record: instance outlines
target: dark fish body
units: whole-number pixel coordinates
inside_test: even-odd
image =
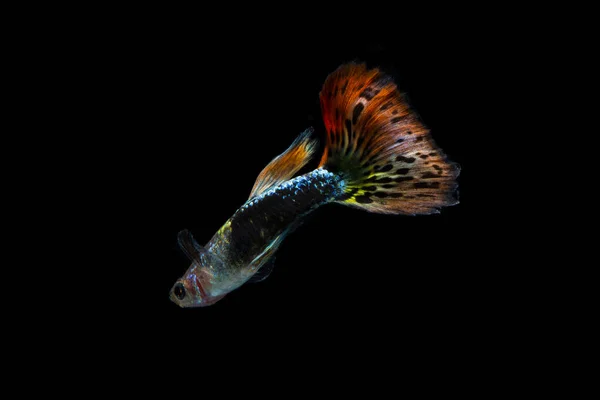
[[[303,216],[320,206],[329,202],[337,196],[343,193],[343,180],[338,176],[323,169],[318,169],[309,173],[285,182],[250,200],[235,212],[233,216],[226,223],[215,235],[207,245],[207,249],[220,255],[223,260],[227,260],[228,265],[242,268],[252,262],[282,236],[293,230],[296,224],[300,222]]]
[[[412,215],[438,213],[439,208],[459,203],[455,196],[459,167],[447,159],[401,96],[392,80],[377,69],[367,70],[363,64],[345,64],[328,77],[320,94],[322,114],[327,132],[325,150],[318,169],[300,176],[294,175],[311,160],[317,146],[310,129],[300,135],[284,153],[274,159],[259,175],[249,198],[222,227],[204,247],[195,242],[187,230],[180,233],[179,244],[193,262],[187,272],[175,285],[171,293],[171,299],[182,307],[191,307],[211,305],[249,280],[258,281],[266,278],[273,267],[274,255],[284,238],[297,227],[308,213],[322,205],[333,202],[358,208],[371,212]]]

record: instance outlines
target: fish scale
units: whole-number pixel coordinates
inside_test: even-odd
[[[238,266],[249,263],[268,247],[273,240],[287,231],[292,230],[298,219],[343,193],[344,189],[344,182],[340,177],[324,169],[318,169],[288,181],[250,200],[239,209],[226,224],[227,228],[216,234],[206,247],[211,248],[224,248],[223,242],[227,243],[227,258],[231,264]]]

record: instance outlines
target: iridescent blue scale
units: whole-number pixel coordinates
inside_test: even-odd
[[[341,195],[344,190],[344,182],[339,176],[321,168],[283,183],[251,199],[234,214],[231,220],[230,248],[242,262],[248,262],[250,257],[255,257],[258,250],[286,231],[291,230],[301,217],[320,206]]]

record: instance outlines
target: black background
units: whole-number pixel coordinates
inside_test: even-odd
[[[23,56],[15,59],[24,68],[20,94],[40,106],[39,113],[27,110],[23,121],[37,121],[42,127],[20,134],[26,154],[16,168],[44,155],[34,172],[44,185],[23,178],[23,185],[33,190],[25,211],[5,210],[19,221],[31,213],[44,215],[25,226],[27,235],[14,235],[25,245],[21,260],[10,260],[19,276],[5,282],[17,291],[6,308],[32,301],[26,312],[18,312],[25,323],[6,327],[28,341],[20,348],[34,348],[35,358],[17,351],[28,377],[36,366],[45,377],[63,362],[81,378],[64,373],[54,382],[61,390],[89,379],[88,391],[124,392],[118,381],[138,395],[142,389],[170,388],[172,396],[205,395],[207,388],[219,390],[277,387],[276,372],[298,381],[284,389],[288,394],[316,382],[333,383],[334,391],[366,383],[369,395],[380,382],[391,383],[394,394],[416,375],[420,388],[460,386],[461,391],[499,375],[487,391],[505,387],[516,369],[529,379],[528,359],[549,360],[555,345],[545,329],[531,329],[539,320],[566,305],[549,302],[543,291],[562,294],[567,284],[544,284],[547,275],[563,276],[540,259],[556,253],[545,241],[535,249],[536,227],[544,229],[554,221],[538,205],[562,202],[555,188],[536,181],[542,162],[530,173],[520,163],[544,152],[524,149],[520,122],[527,118],[533,127],[529,136],[545,135],[529,112],[535,102],[533,81],[545,68],[527,68],[527,58],[547,39],[545,30],[532,29],[532,37],[521,36],[515,18],[527,25],[544,17],[507,6],[482,8],[452,4],[410,11],[403,2],[395,11],[378,4],[347,4],[348,16],[327,16],[321,8],[302,4],[279,7],[223,3],[224,12],[203,3],[198,10],[143,7],[59,11],[57,18],[38,10],[44,23],[11,32],[14,36],[31,35],[32,46],[16,44]],[[247,198],[259,171],[310,125],[324,138],[317,95],[327,75],[347,61],[361,61],[390,73],[449,158],[461,165],[459,205],[444,209],[440,215],[410,217],[377,215],[337,205],[323,206],[280,246],[273,274],[263,283],[244,285],[210,308],[182,309],[169,301],[169,290],[190,264],[176,245],[176,232],[188,228],[203,245]],[[253,375],[250,387],[237,384],[238,375]],[[333,379],[339,370],[356,374],[357,379]],[[210,373],[227,379],[224,387],[210,381]],[[40,246],[44,254],[31,258],[32,249]],[[297,375],[286,368],[290,363],[304,372]],[[516,186],[517,177],[535,194]],[[375,382],[361,379],[370,372],[377,376]]]
[[[141,335],[157,345],[154,350],[169,355],[187,336],[221,343],[261,343],[267,335],[281,342],[291,335],[327,341],[369,333],[388,343],[398,337],[421,343],[472,345],[508,328],[500,322],[513,316],[521,286],[513,281],[515,267],[498,261],[503,256],[507,238],[497,230],[499,186],[491,177],[489,138],[497,134],[495,121],[489,118],[496,108],[492,95],[497,88],[494,57],[460,31],[407,41],[386,40],[376,37],[357,40],[281,37],[274,32],[238,36],[232,41],[211,38],[172,24],[166,31],[133,32],[123,37],[108,59],[98,59],[98,90],[112,99],[100,107],[98,142],[110,148],[106,160],[108,194],[98,190],[98,196],[108,207],[100,211],[100,229],[109,228],[101,243],[110,252],[101,273],[109,288],[100,293],[115,308],[106,307],[109,318],[116,322],[114,335],[130,332],[132,340]],[[169,290],[190,264],[175,242],[178,231],[188,228],[203,245],[246,200],[260,170],[311,125],[319,137],[325,137],[317,97],[327,75],[347,61],[363,61],[390,74],[449,158],[461,165],[459,205],[445,209],[438,215],[409,217],[373,214],[337,205],[327,205],[316,211],[281,245],[272,275],[261,283],[244,285],[211,307],[183,310],[169,300]]]

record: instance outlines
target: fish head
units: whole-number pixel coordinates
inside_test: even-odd
[[[182,250],[192,262],[191,266],[189,267],[184,276],[177,280],[170,292],[170,299],[179,306],[184,308],[193,307],[200,307],[206,304],[208,296],[205,288],[207,281],[205,274],[201,273],[210,265],[204,265],[209,263],[209,252],[202,246],[198,244],[188,230],[184,230],[178,233],[178,242]]]
[[[213,254],[207,249],[197,243],[189,231],[185,230],[179,233],[178,240],[180,247],[192,262],[192,263],[182,278],[178,279],[172,288],[170,294],[170,299],[182,308],[199,307],[210,305],[221,299],[225,295],[216,295],[211,293],[214,271],[222,268],[223,261],[217,255]]]
[[[182,278],[178,279],[172,288],[170,294],[170,299],[182,308],[201,307],[211,304],[211,296],[207,290],[209,282],[206,275],[201,266],[194,263]]]
[[[170,295],[170,299],[179,306],[183,308],[203,307],[211,305],[221,299],[226,295],[213,295],[210,293],[211,285],[211,279],[212,275],[209,271],[209,269],[194,263],[185,275],[177,281],[171,290]]]

